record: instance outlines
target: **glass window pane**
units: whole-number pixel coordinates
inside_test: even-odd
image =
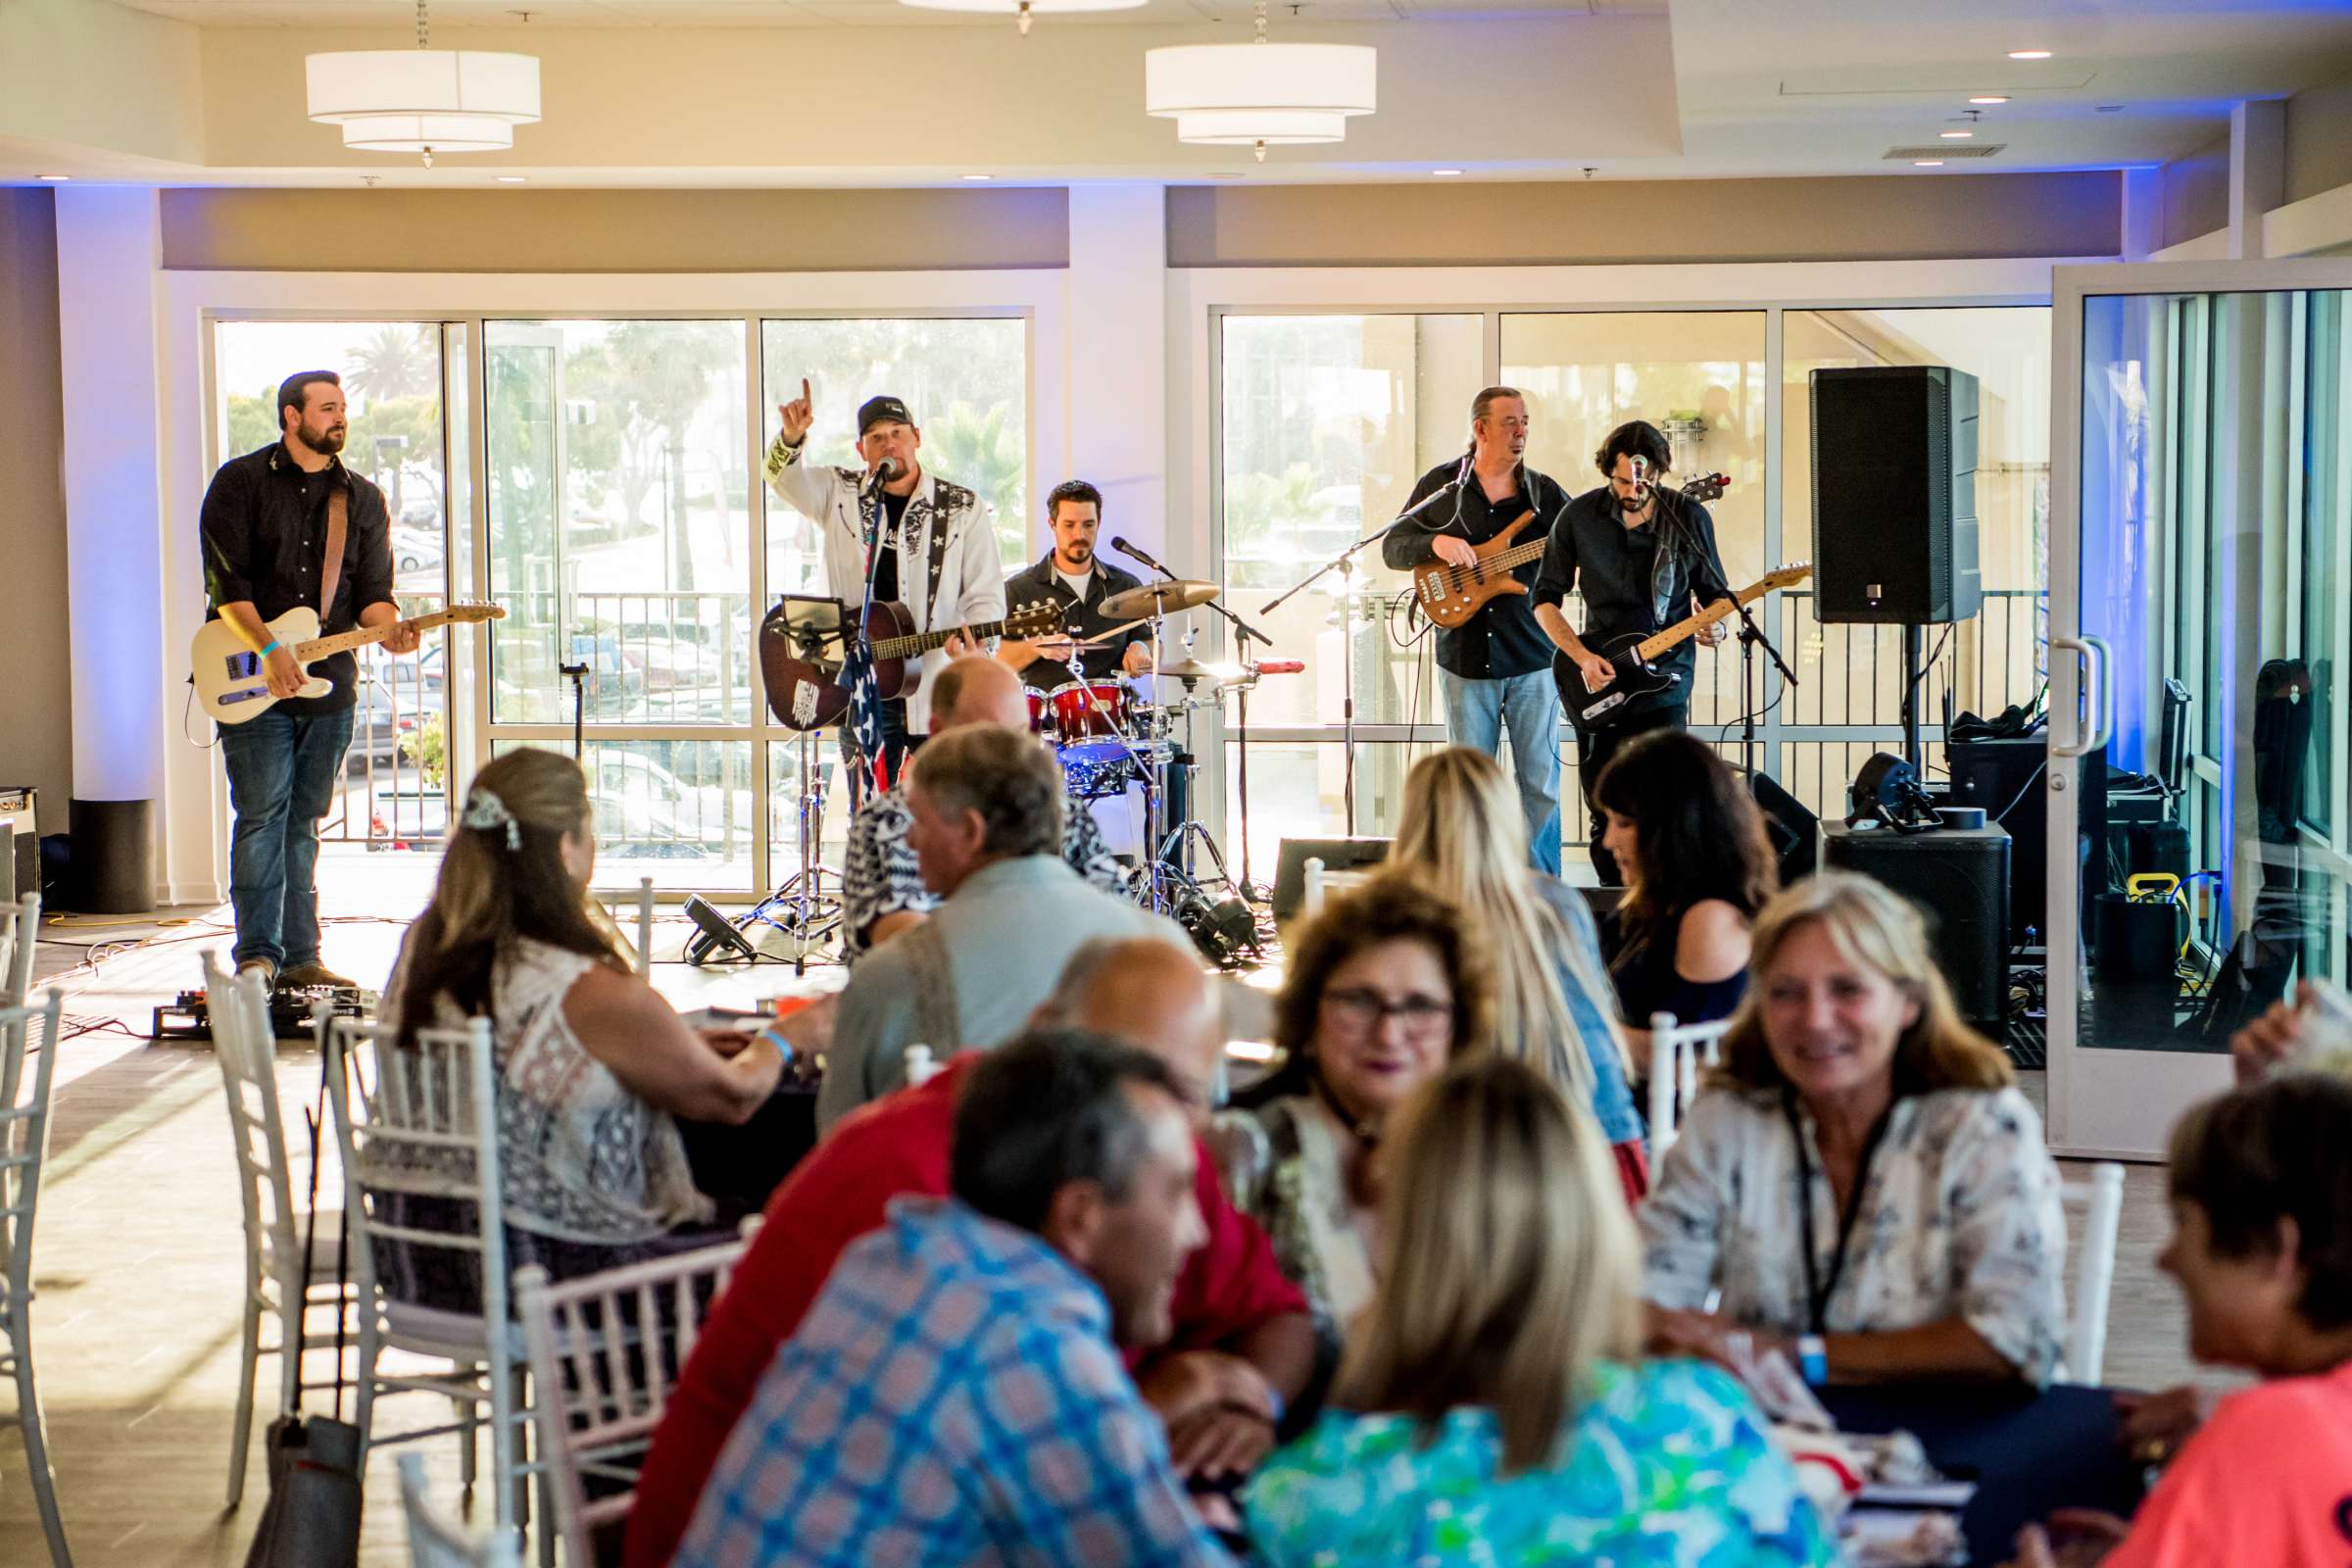
[[[484,336],[492,594],[510,612],[493,630],[493,722],[567,722],[572,703],[561,666],[587,665],[586,714],[591,721],[661,725],[746,723],[750,718],[749,525],[743,329],[736,321],[487,321]]]
[[[994,508],[1001,557],[1008,563],[1026,560],[1036,533],[1030,525],[1026,413],[1028,321],[1022,317],[768,319],[761,323],[764,446],[779,430],[778,405],[799,397],[803,378],[810,383],[815,416],[808,461],[855,466],[855,413],[867,398],[885,393],[902,398],[917,422],[923,468],[971,489]],[[768,588],[771,595],[825,592],[822,561],[812,529],[779,499],[768,501]]]
[[[1526,392],[1532,423],[1527,460],[1577,495],[1600,484],[1592,458],[1610,431],[1628,419],[1644,418],[1660,426],[1673,445],[1678,481],[1720,470],[1732,481],[1724,496],[1708,504],[1727,575],[1736,587],[1756,578],[1764,568],[1763,430],[1766,395],[1764,312],[1506,314],[1501,320],[1501,380]],[[1738,661],[1727,644],[1700,659],[1693,680],[1690,717],[1699,726],[1737,720],[1740,712]],[[1581,608],[1570,606],[1570,619],[1581,620]]]
[[[1261,607],[1396,514],[1424,470],[1462,454],[1468,440],[1470,405],[1482,383],[1482,321],[1478,316],[1228,316],[1222,321],[1220,559],[1232,606],[1274,641],[1273,657],[1302,659],[1305,672],[1263,682],[1250,706],[1252,726],[1329,725],[1341,715],[1350,673],[1357,723],[1437,722],[1442,715],[1425,635],[1416,642],[1391,607],[1410,576],[1383,566],[1377,547],[1357,553],[1351,580],[1329,574],[1268,615]]]
[[[743,888],[751,885],[755,801],[751,784],[751,742],[640,740],[601,741],[587,741],[584,759],[599,853],[592,885],[599,890],[632,889],[649,876],[660,889]],[[535,742],[494,741],[494,756]],[[794,776],[779,774],[779,788],[798,788]]]
[[[2313,704],[2322,717],[2307,754],[2307,774],[2302,806],[2304,821],[2324,839],[2331,839],[2339,814],[2334,808],[2335,755],[2344,728],[2333,699],[2333,680],[2347,613],[2346,544],[2352,537],[2352,400],[2344,396],[2343,375],[2352,352],[2352,336],[2344,331],[2344,294],[2330,290],[2310,295],[2302,536],[2302,612]]]

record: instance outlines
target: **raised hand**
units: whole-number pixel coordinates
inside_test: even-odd
[[[804,441],[813,421],[812,397],[808,380],[803,377],[801,398],[779,405],[783,438],[787,445],[796,446]]]

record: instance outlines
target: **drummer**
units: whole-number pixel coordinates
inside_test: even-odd
[[[996,656],[1021,674],[1025,686],[1048,693],[1080,679],[1106,680],[1114,675],[1139,676],[1151,670],[1150,626],[1147,621],[1125,626],[1101,612],[1103,601],[1116,593],[1141,586],[1140,578],[1099,559],[1095,551],[1102,518],[1102,493],[1089,482],[1073,479],[1056,486],[1047,499],[1048,516],[1054,537],[1054,548],[1034,565],[1008,577],[1005,584],[1008,611],[1047,601],[1062,608],[1065,637],[1032,641],[1004,640]],[[1112,633],[1078,653],[1083,677],[1071,671],[1071,641],[1093,638]]]

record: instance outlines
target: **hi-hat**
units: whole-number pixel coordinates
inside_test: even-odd
[[[1169,580],[1146,584],[1108,597],[1100,605],[1100,613],[1111,618],[1141,617],[1177,612],[1207,604],[1219,597],[1219,590],[1213,583],[1198,580]]]
[[[1154,672],[1157,676],[1185,680],[1226,680],[1240,673],[1234,665],[1211,665],[1190,656],[1177,662],[1158,666]]]

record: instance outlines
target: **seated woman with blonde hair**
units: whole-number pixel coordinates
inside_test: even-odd
[[[1276,1004],[1275,1036],[1285,1059],[1270,1077],[1244,1097],[1254,1108],[1218,1118],[1221,1172],[1236,1205],[1266,1230],[1284,1273],[1305,1293],[1325,1346],[1336,1346],[1373,1292],[1378,1221],[1377,1152],[1395,1109],[1455,1057],[1493,1042],[1495,981],[1477,926],[1460,906],[1402,867],[1395,867],[1331,900],[1303,930],[1294,933],[1285,982]]]
[[[1534,1065],[1564,1095],[1595,1115],[1609,1141],[1629,1202],[1639,1201],[1648,1186],[1643,1132],[1628,1084],[1628,1059],[1594,922],[1583,897],[1558,878],[1530,867],[1522,809],[1514,789],[1491,755],[1453,746],[1422,759],[1407,774],[1397,830],[1387,864],[1412,869],[1467,908],[1483,925],[1498,977],[1495,1048]]]
[[[1827,1565],[1838,1551],[1744,1392],[1725,1371],[1693,1361],[1641,1361],[1636,1243],[1598,1131],[1528,1063],[1483,1053],[1455,1064],[1412,1101],[1390,1147],[1380,1291],[1348,1350],[1329,1406],[1308,1431],[1259,1469],[1243,1495],[1257,1559],[1271,1565],[1572,1563]]]
[[[512,1265],[538,1262],[557,1278],[573,1277],[691,1245],[712,1207],[694,1186],[675,1118],[744,1123],[776,1088],[784,1060],[773,1035],[698,1034],[630,967],[617,931],[587,892],[595,861],[594,826],[585,780],[575,761],[552,752],[524,747],[502,755],[477,772],[449,837],[432,901],[409,931],[379,1010],[409,1043],[420,1028],[453,1028],[479,1014],[493,1022],[501,1179]],[[455,1310],[480,1310],[472,1264],[443,1249],[384,1241],[384,1288],[395,1299]],[[362,1175],[385,1189],[387,1220],[444,1230],[469,1222],[433,1194],[432,1173],[384,1168],[381,1154]]]
[[[2064,1225],[2057,1169],[2004,1054],[1962,1023],[1929,952],[1919,911],[1882,884],[1852,873],[1823,872],[1777,896],[1755,922],[1754,986],[1724,1040],[1724,1067],[1695,1101],[1641,1215],[1654,1344],[1662,1348],[1728,1358],[1727,1334],[1744,1332],[1758,1348],[1780,1348],[1813,1384],[1922,1378],[2048,1381],[2058,1365],[2064,1330]],[[1716,1314],[1701,1308],[1720,1290]]]

